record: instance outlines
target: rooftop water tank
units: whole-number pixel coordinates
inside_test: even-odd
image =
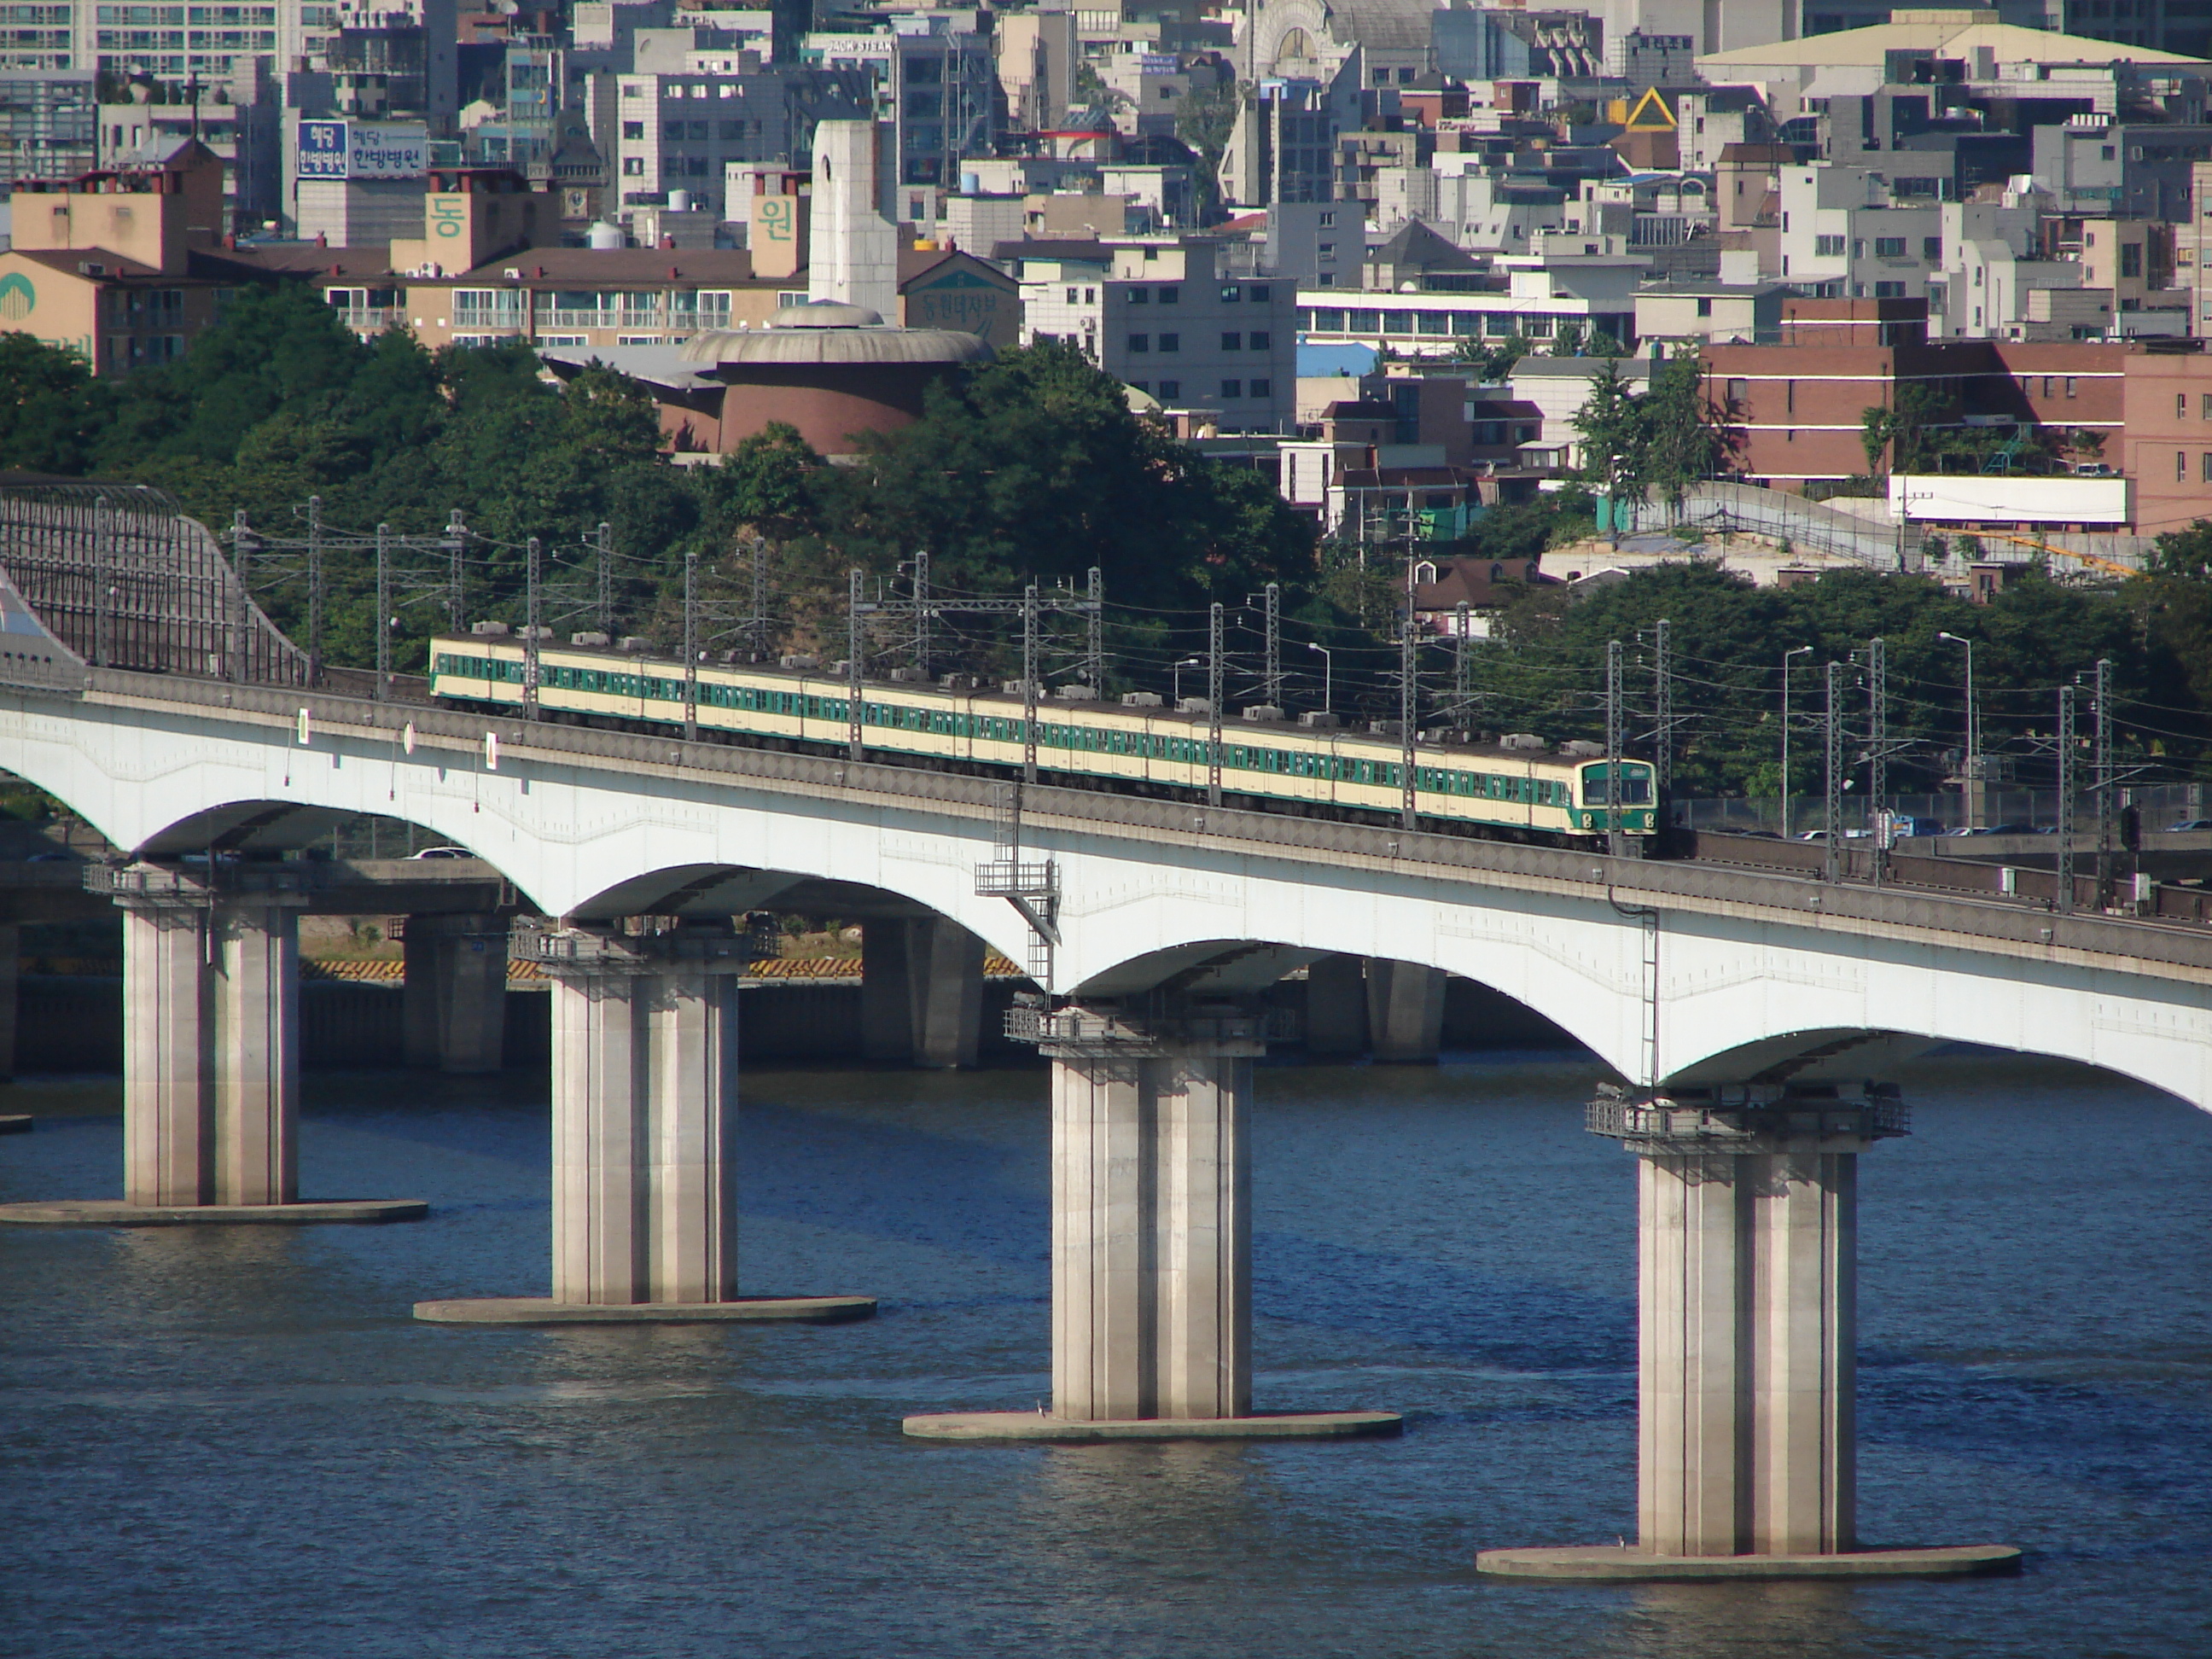
[[[599,221],[591,225],[586,233],[588,247],[595,250],[620,249],[626,245],[626,234],[620,226],[604,221]]]
[[[670,210],[676,212],[689,212],[692,207],[691,193],[687,190],[673,190],[669,192],[667,204]]]

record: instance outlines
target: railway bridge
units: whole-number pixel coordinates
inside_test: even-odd
[[[295,1184],[297,915],[336,902],[295,852],[362,814],[406,819],[476,854],[521,921],[514,945],[554,978],[552,1295],[417,1309],[444,1321],[854,1316],[866,1298],[741,1297],[734,1207],[734,975],[750,953],[731,919],[823,883],[907,920],[915,982],[955,1000],[984,944],[1030,965],[1036,992],[1013,1018],[1050,1060],[1054,1131],[1053,1410],[910,1419],[917,1435],[1073,1438],[1388,1432],[1389,1414],[1255,1415],[1250,1395],[1247,1115],[1272,1028],[1258,994],[1290,973],[1351,955],[1382,963],[1381,1002],[1427,1003],[1448,974],[1492,986],[1571,1032],[1620,1076],[1589,1120],[1640,1159],[1640,1547],[1501,1555],[1494,1571],[1577,1574],[1985,1571],[2013,1559],[2002,1549],[1869,1554],[1853,1534],[1851,1422],[1856,1158],[1910,1127],[1892,1068],[1925,1046],[1961,1039],[2102,1066],[2212,1109],[2212,929],[1709,863],[1646,860],[1043,785],[1026,787],[908,766],[488,716],[266,678],[95,666],[19,587],[0,597],[14,651],[0,661],[0,766],[57,796],[129,855],[87,874],[126,927],[126,1153],[123,1202],[8,1206],[10,1222],[306,1219],[393,1213],[301,1202]],[[493,927],[448,922],[452,994],[471,994],[463,953]]]

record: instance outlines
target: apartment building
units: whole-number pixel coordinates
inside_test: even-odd
[[[1055,339],[1079,346],[1102,369],[1173,409],[1212,410],[1223,432],[1277,431],[1291,425],[1295,410],[1297,295],[1292,283],[1279,279],[1244,277],[1230,272],[1220,244],[1212,239],[1186,238],[1176,242],[1017,243],[1000,245],[994,259],[1016,264],[1024,297],[1024,343]]]
[[[2149,536],[2182,529],[2199,519],[2212,518],[2212,359],[2203,352],[2201,341],[2154,342],[2126,356],[2124,395],[2124,441],[2109,459],[2121,464],[2135,484],[2136,532]]]
[[[1784,166],[1779,171],[1779,276],[1802,294],[1823,298],[1924,298],[1943,253],[1941,207],[1932,201],[1897,196],[1886,175],[1878,170],[1818,164]]]
[[[617,188],[624,207],[665,205],[679,191],[692,207],[729,217],[724,191],[727,169],[789,161],[802,164],[810,153],[812,125],[821,119],[869,119],[873,93],[866,76],[767,67],[738,74],[692,70],[678,72],[620,75],[613,150]]]

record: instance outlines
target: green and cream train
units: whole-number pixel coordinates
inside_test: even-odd
[[[1620,833],[1645,839],[1657,824],[1650,767],[1643,762],[1485,744],[1434,744],[1423,740],[1417,772],[1417,806],[1421,817],[1544,841]],[[1221,764],[1224,792],[1329,812],[1397,816],[1402,806],[1401,749],[1396,738],[1231,718],[1223,724]],[[1209,785],[1211,742],[1207,716],[1154,707],[1053,698],[1039,704],[1036,745],[1040,770],[1154,793],[1204,793]],[[869,681],[863,696],[862,740],[870,754],[994,773],[1020,769],[1024,758],[1024,702],[1018,696],[938,685]],[[813,670],[702,663],[696,675],[696,719],[702,733],[843,753],[850,737],[847,682]],[[686,696],[682,663],[599,648],[540,645],[537,702],[542,715],[622,729],[681,727]],[[525,708],[526,646],[512,636],[443,635],[432,641],[432,695],[443,702],[512,714]]]

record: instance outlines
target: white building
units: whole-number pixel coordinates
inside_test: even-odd
[[[1096,252],[1076,245],[1041,245],[1039,257],[1020,260],[1024,344],[1054,339],[1076,344],[1102,369],[1171,408],[1211,410],[1224,432],[1279,431],[1292,424],[1296,394],[1297,291],[1288,280],[1230,275],[1218,241],[1190,237],[1176,241],[1134,240],[1095,244]]]
[[[1931,201],[1893,197],[1886,175],[1875,170],[1814,163],[1780,169],[1780,276],[1811,298],[1917,298],[1927,295],[1929,281],[1941,269],[1944,247],[1941,207]]]

